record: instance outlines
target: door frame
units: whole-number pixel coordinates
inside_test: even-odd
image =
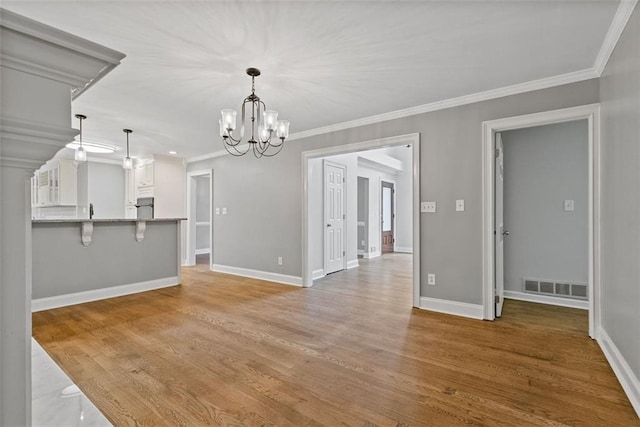
[[[313,283],[310,255],[309,204],[309,184],[311,180],[309,160],[339,154],[344,154],[386,147],[411,144],[412,148],[412,166],[413,188],[412,210],[413,216],[413,307],[420,307],[420,205],[419,201],[420,193],[420,133],[409,134],[336,146],[302,152],[302,189],[303,193],[302,202],[302,276],[304,287],[310,287]]]
[[[346,250],[347,246],[346,219],[347,208],[346,210],[347,202],[347,187],[346,178],[348,169],[346,165],[323,159],[323,225],[323,268],[326,275],[328,270],[327,265],[328,262],[327,257],[327,250],[326,246],[327,240],[326,229],[326,225],[328,221],[326,208],[327,200],[326,176],[327,166],[330,166],[342,169],[344,181],[343,182],[343,210],[344,214],[343,231],[342,235],[344,254],[342,258],[343,262],[343,266],[342,270],[347,270],[347,264]]]
[[[209,192],[210,196],[209,205],[209,209],[210,257],[210,270],[213,263],[213,209],[213,169],[206,169],[187,172],[187,212],[185,250],[185,258],[182,265],[191,266],[195,265],[196,239],[196,220],[195,216],[196,210],[196,177],[209,176]]]
[[[600,277],[600,206],[601,202],[600,187],[600,103],[486,121],[482,123],[482,175],[483,223],[482,227],[483,243],[483,315],[485,320],[495,320],[494,305],[495,267],[494,250],[494,184],[495,172],[494,162],[495,144],[495,133],[503,131],[578,120],[588,120],[588,126],[588,242],[589,272],[588,276],[589,310],[589,336],[594,339],[598,338],[601,312],[600,307],[601,282]]]
[[[382,215],[383,209],[382,190],[383,182],[389,183],[393,185],[392,197],[393,213],[392,222],[393,240],[394,238],[393,247],[393,251],[395,254],[396,250],[395,235],[397,227],[396,226],[396,210],[397,206],[396,201],[396,189],[397,185],[396,181],[391,179],[385,178],[380,178],[379,181],[380,207],[380,211]],[[380,238],[380,253],[382,256],[382,220],[380,220],[378,229]]]

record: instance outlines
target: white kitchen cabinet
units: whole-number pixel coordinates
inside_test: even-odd
[[[135,197],[133,201],[134,206],[137,199],[154,197],[154,218],[176,218],[185,216],[186,170],[183,159],[179,158],[157,155],[138,160],[138,164],[132,171],[133,176],[127,177],[127,185],[133,185]],[[131,212],[127,208],[127,216]]]
[[[77,167],[72,160],[62,159],[49,162],[35,172],[31,181],[32,195],[32,207],[77,206]]]

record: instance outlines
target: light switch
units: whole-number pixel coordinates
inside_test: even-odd
[[[228,208],[224,207],[222,209],[222,215],[226,215],[227,213],[227,209]]]
[[[216,215],[220,215],[220,208],[218,207],[216,208],[215,209],[215,213]]]
[[[421,205],[421,212],[426,213],[435,213],[436,211],[436,202],[434,201],[429,201],[427,202],[422,202]]]
[[[564,200],[564,211],[574,211],[574,200]]]
[[[463,199],[459,199],[457,200],[456,201],[456,211],[464,211],[465,209],[465,203]]]

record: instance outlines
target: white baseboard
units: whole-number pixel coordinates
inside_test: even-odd
[[[411,247],[395,247],[394,251],[396,252],[403,253],[409,253],[409,254],[413,253],[413,248]]]
[[[357,267],[359,267],[359,262],[356,258],[356,260],[352,260],[347,262],[347,269],[351,269]]]
[[[211,271],[230,274],[240,276],[259,279],[279,283],[296,286],[302,286],[302,278],[296,276],[286,275],[278,273],[268,272],[236,267],[217,264],[213,264],[211,267]]]
[[[164,278],[136,283],[74,293],[57,296],[34,299],[31,304],[32,312],[35,312],[84,303],[142,292],[178,285],[180,282],[178,276]]]
[[[365,252],[364,250],[360,249],[357,250],[357,255],[362,256],[364,256]]]
[[[473,304],[447,300],[425,297],[420,296],[420,308],[426,310],[449,314],[481,320],[483,319],[483,306],[478,304]]]
[[[210,248],[204,248],[202,249],[196,249],[195,252],[196,255],[206,254],[210,254]]]
[[[312,271],[312,280],[320,279],[321,278],[325,276],[324,271],[324,269],[320,269]]]
[[[640,381],[634,373],[618,349],[602,326],[599,329],[599,335],[597,340],[607,360],[611,366],[622,387],[639,417],[640,417]]]
[[[381,256],[381,252],[380,251],[376,251],[374,252],[364,253],[363,256],[363,258],[368,258],[366,259],[375,258]]]
[[[510,299],[522,301],[552,305],[588,310],[589,308],[589,302],[584,300],[580,300],[558,297],[543,295],[532,294],[523,292],[505,290],[504,295],[505,299]]]

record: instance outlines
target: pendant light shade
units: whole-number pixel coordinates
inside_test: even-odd
[[[131,157],[130,158],[129,147],[129,134],[133,132],[132,130],[128,129],[122,129],[124,130],[122,131],[126,133],[126,156],[123,160],[123,164],[122,165],[123,169],[127,170],[131,170],[133,167],[133,161]]]
[[[87,118],[85,115],[80,114],[76,114],[75,117],[79,119],[80,126],[79,127],[80,131],[79,138],[79,146],[76,148],[74,157],[77,162],[83,162],[87,160],[87,152],[83,146],[83,142],[82,125],[83,120]]]

